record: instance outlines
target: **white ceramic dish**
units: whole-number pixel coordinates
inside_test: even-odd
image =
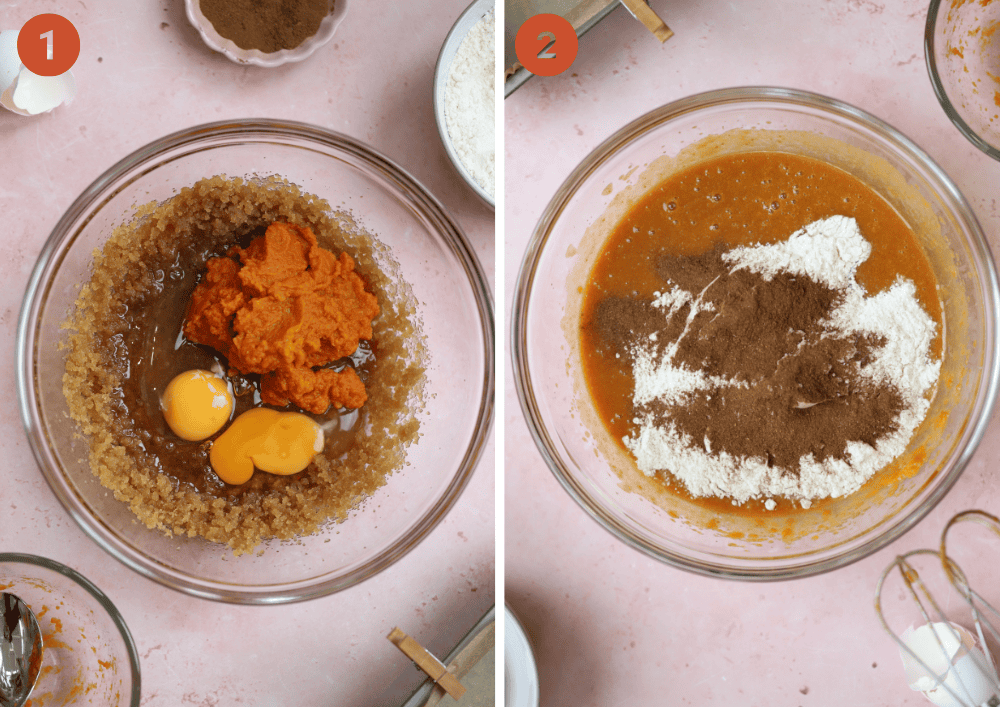
[[[265,67],[275,67],[288,63],[301,61],[312,55],[319,48],[329,42],[346,15],[348,0],[335,0],[332,12],[323,19],[317,32],[293,49],[267,53],[256,50],[248,50],[238,47],[234,42],[221,36],[201,12],[199,0],[185,0],[186,12],[188,19],[198,32],[208,47],[221,53],[234,62],[243,65],[249,64]]]
[[[539,707],[539,679],[531,644],[522,626],[509,607],[505,606],[504,641],[504,677],[505,681],[504,700],[505,707]]]
[[[462,42],[474,26],[484,17],[495,10],[494,0],[474,0],[456,21],[446,38],[438,57],[434,78],[434,107],[436,123],[440,137],[450,160],[456,169],[473,191],[491,208],[495,208],[495,195],[488,192],[474,180],[463,164],[453,145],[448,131],[445,113],[446,91],[451,64]]]

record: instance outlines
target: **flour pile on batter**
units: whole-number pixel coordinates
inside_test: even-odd
[[[621,356],[630,358],[635,384],[633,398],[635,432],[623,440],[644,473],[668,472],[694,496],[730,497],[735,505],[757,498],[772,510],[775,496],[793,499],[808,507],[811,500],[850,494],[904,451],[927,412],[941,365],[931,354],[937,325],[919,304],[913,282],[900,278],[889,288],[870,297],[855,279],[856,270],[872,252],[853,218],[835,216],[809,224],[781,243],[735,248],[700,256],[697,265],[706,283],[687,290],[676,284],[649,304],[659,324],[640,332]],[[726,342],[749,332],[761,340],[724,350]],[[809,315],[801,315],[799,302],[810,298],[818,303]],[[744,311],[762,312],[760,320],[748,322]],[[689,281],[694,267],[687,263],[686,275],[673,280]]]

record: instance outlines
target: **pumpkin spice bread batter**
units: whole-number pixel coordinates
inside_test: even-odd
[[[83,286],[70,319],[63,390],[71,413],[88,445],[91,470],[150,528],[227,544],[239,555],[270,538],[287,539],[314,533],[331,521],[341,521],[405,464],[407,446],[417,443],[427,354],[414,299],[389,250],[345,213],[334,212],[328,203],[275,176],[248,180],[219,176],[202,180],[164,202],[139,207],[131,221],[116,228],[94,259],[90,280]],[[307,429],[322,429],[322,448],[302,472],[255,473],[243,484],[224,483],[209,462],[213,443],[248,410],[276,410],[282,415],[306,414]],[[208,439],[184,440],[169,427],[160,404],[171,381],[185,371],[225,377],[233,398],[229,420]]]
[[[812,500],[849,494],[901,452],[929,406],[941,359],[941,311],[931,270],[907,224],[882,197],[850,174],[816,160],[784,153],[758,152],[715,158],[679,172],[645,195],[623,218],[604,245],[585,288],[580,331],[584,374],[596,410],[613,438],[635,458],[639,469],[691,497],[718,497],[736,504],[757,503],[770,511],[782,497],[808,508]]]

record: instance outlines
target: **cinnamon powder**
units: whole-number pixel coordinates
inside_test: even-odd
[[[333,0],[200,0],[201,12],[221,36],[234,42],[238,47],[248,50],[255,49],[266,53],[295,48],[317,32],[324,17],[333,12]]]

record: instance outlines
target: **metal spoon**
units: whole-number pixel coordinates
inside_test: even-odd
[[[43,648],[41,631],[34,613],[18,596],[3,591],[0,595],[0,666],[0,707],[22,707],[30,695],[40,672]]]

